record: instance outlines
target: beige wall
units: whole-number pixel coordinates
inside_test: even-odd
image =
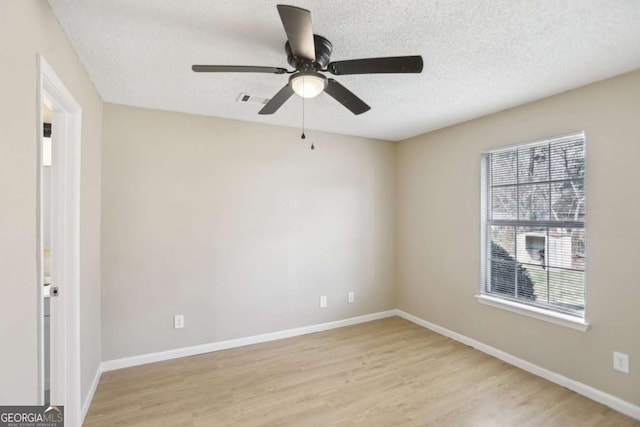
[[[394,143],[307,131],[307,140],[300,140],[300,130],[107,104],[104,108],[102,260],[102,295],[103,361],[124,357],[321,323],[394,308],[393,290],[394,216]],[[174,314],[185,314],[185,329],[173,330]],[[319,295],[328,295],[329,308],[319,309]],[[352,289],[356,294],[356,303],[347,304],[347,294]],[[315,151],[309,149],[311,141],[315,142]]]
[[[0,100],[0,264],[2,295],[0,302],[0,404],[33,404],[37,402],[37,285],[36,253],[37,195],[37,110],[36,95],[37,79],[36,54],[42,54],[83,108],[81,198],[81,278],[81,367],[82,399],[86,396],[100,361],[100,166],[102,102],[47,3],[39,0],[1,0],[0,6],[0,74],[2,93]]]
[[[401,142],[397,147],[397,282],[397,303],[399,308],[417,316],[634,403],[640,406],[640,271],[638,262],[640,235],[637,219],[640,208],[640,71],[628,74],[493,115]],[[592,329],[581,332],[479,304],[474,297],[479,291],[480,239],[480,152],[488,148],[563,134],[584,129],[587,139],[587,317]],[[628,376],[612,370],[612,353],[615,349],[631,355],[631,372]]]

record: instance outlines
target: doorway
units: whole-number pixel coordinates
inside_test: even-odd
[[[65,426],[80,426],[80,409],[79,280],[80,164],[81,108],[43,57],[38,55],[37,59],[38,77],[37,103],[38,149],[38,231],[38,265],[39,349],[38,354],[39,392],[40,404],[65,405]],[[45,113],[50,113],[50,162],[48,156],[44,135]]]

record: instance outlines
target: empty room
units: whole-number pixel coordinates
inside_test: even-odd
[[[0,264],[5,292],[0,300],[0,426],[640,426],[640,281],[639,277],[640,147],[640,4],[639,0],[339,1],[0,0]]]

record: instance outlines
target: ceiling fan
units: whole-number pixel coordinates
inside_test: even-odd
[[[288,83],[260,110],[258,114],[273,114],[295,93],[304,98],[312,98],[324,91],[356,115],[364,113],[370,109],[368,105],[345,87],[332,78],[327,78],[323,73],[327,72],[336,75],[387,73],[420,73],[423,68],[422,56],[405,56],[361,59],[329,62],[333,44],[325,38],[313,33],[310,10],[288,5],[276,5],[288,39],[285,45],[288,63],[295,69],[291,72],[284,68],[257,66],[201,65],[192,65],[193,72],[237,72],[283,74],[291,74]]]

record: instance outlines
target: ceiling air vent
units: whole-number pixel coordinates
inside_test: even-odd
[[[264,105],[270,100],[269,98],[265,98],[254,96],[244,93],[240,93],[238,97],[237,98],[237,102],[243,102]]]

